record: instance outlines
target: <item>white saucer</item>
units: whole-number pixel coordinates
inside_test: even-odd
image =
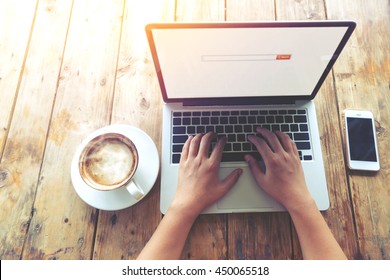
[[[80,154],[87,143],[95,137],[101,134],[111,132],[120,133],[130,138],[136,146],[139,156],[139,161],[137,170],[134,176],[135,181],[143,190],[146,196],[153,186],[157,178],[159,170],[159,158],[158,151],[154,142],[145,132],[135,127],[127,125],[111,125],[98,129],[86,137],[76,151],[71,164],[71,177],[72,183],[76,192],[83,201],[92,206],[99,209],[111,211],[123,209],[131,206],[138,202],[128,192],[125,187],[110,191],[98,191],[88,186],[83,180],[80,175],[78,167]]]

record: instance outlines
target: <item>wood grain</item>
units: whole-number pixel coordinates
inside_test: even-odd
[[[90,259],[92,255],[94,235],[97,219],[98,211],[81,201],[74,190],[70,178],[70,165],[75,150],[85,136],[94,130],[108,124],[110,117],[114,88],[117,57],[124,2],[120,0],[114,1],[102,1],[91,0],[74,2],[66,45],[52,117],[35,203],[34,210],[27,237],[27,243],[23,258],[28,259]]]
[[[155,129],[161,127],[162,101],[155,71],[144,29],[146,23],[152,22],[173,21],[174,17],[174,0],[158,1],[150,0],[148,1],[127,1],[125,8],[122,35],[116,77],[114,102],[112,111],[111,122],[129,124],[144,130],[153,140],[160,152],[161,134],[161,129]],[[99,218],[95,244],[94,259],[135,259],[154,232],[161,219],[160,206],[160,178],[158,178],[151,192],[139,203],[125,210],[109,212],[102,211]]]
[[[31,217],[34,213],[33,205],[43,156],[50,117],[57,85],[57,79],[59,72],[72,3],[67,1],[40,1],[38,6],[33,35],[32,35],[28,53],[25,64],[25,73],[22,79],[13,117],[13,122],[10,128],[1,165],[9,172],[10,179],[1,190],[0,196],[2,208],[0,215],[2,228],[7,229],[7,239],[1,246],[0,258],[20,258],[25,240],[25,236],[29,226]],[[48,42],[42,47],[42,41]],[[47,22],[52,23],[47,26]]]
[[[37,1],[21,0],[13,1],[1,1],[0,4],[0,96],[1,100],[0,119],[0,160],[3,153],[4,146],[12,116],[13,111],[19,89],[21,79],[24,69],[25,57],[27,53],[29,40],[32,28],[37,5]],[[0,236],[5,236],[3,231]],[[3,169],[0,165],[0,171]],[[23,5],[23,9],[19,8]]]
[[[357,171],[349,172],[348,178],[350,185],[356,223],[358,240],[361,257],[365,259],[390,259],[390,189],[388,183],[390,179],[388,150],[390,146],[390,112],[388,108],[390,100],[390,37],[390,8],[387,1],[383,0],[369,1],[342,1],[326,0],[328,19],[340,19],[351,18],[357,22],[357,26],[349,45],[334,68],[337,97],[341,112],[347,108],[369,110],[373,112],[375,118],[381,170],[375,173]],[[343,128],[343,137],[345,137]]]
[[[176,0],[176,10],[175,21],[182,22],[182,21],[186,22],[193,21],[225,21],[225,0],[198,0],[192,1],[180,0]]]

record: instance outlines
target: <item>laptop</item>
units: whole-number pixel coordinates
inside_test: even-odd
[[[233,170],[239,167],[244,171],[236,185],[221,199],[202,212],[205,213],[275,212],[286,210],[257,186],[244,159],[244,154],[249,153],[261,160],[253,146],[247,140],[248,135],[255,134],[258,126],[287,133],[297,144],[308,188],[320,210],[326,210],[330,206],[315,108],[313,100],[353,31],[356,24],[350,21],[311,21],[304,22],[164,23],[149,24],[145,27],[164,103],[162,122],[161,195],[160,205],[161,212],[165,214],[172,200],[176,190],[181,149],[188,136],[204,132],[213,131],[228,140],[223,153],[219,175],[222,179]]]

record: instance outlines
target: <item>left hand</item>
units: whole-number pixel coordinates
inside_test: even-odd
[[[178,184],[176,193],[170,208],[178,209],[181,213],[190,217],[195,218],[207,207],[211,205],[218,200],[231,189],[238,180],[242,173],[242,169],[237,169],[233,171],[224,179],[220,180],[218,175],[222,154],[226,139],[219,139],[209,157],[209,152],[212,139],[216,137],[215,133],[210,132],[204,135],[199,133],[195,136],[190,136],[184,145],[181,156],[179,168]]]

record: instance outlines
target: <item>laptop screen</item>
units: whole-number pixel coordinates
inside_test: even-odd
[[[345,43],[350,24],[335,24],[311,22],[298,24],[273,22],[275,23],[251,24],[176,24],[160,25],[147,27],[148,34],[157,71],[165,100],[208,99],[231,99],[248,98],[275,97],[311,99],[315,95]],[[340,42],[345,41],[340,48]]]

